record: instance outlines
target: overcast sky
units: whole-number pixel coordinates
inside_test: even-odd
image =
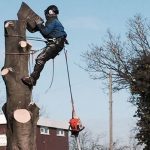
[[[105,38],[107,29],[110,29],[113,33],[121,35],[124,39],[127,28],[127,21],[135,15],[140,14],[145,17],[150,18],[149,8],[150,4],[150,0],[93,0],[74,0],[54,0],[49,1],[47,0],[26,0],[25,2],[38,14],[45,20],[43,11],[50,5],[53,4],[57,5],[60,11],[59,19],[63,24],[68,35],[68,40],[70,45],[65,47],[68,51],[68,59],[71,81],[73,96],[77,113],[86,127],[94,133],[104,135],[104,141],[107,145],[109,141],[108,135],[109,123],[108,101],[109,99],[108,94],[108,89],[102,89],[105,87],[100,80],[94,81],[89,77],[88,73],[79,68],[78,64],[82,65],[83,63],[81,56],[82,53],[89,49],[90,44],[100,45]],[[46,65],[36,86],[33,91],[33,98],[39,106],[45,112],[44,115],[55,120],[69,120],[71,116],[71,106],[70,99],[67,76],[64,53],[63,52],[55,58],[55,70],[54,81],[51,89],[46,94],[45,91],[48,88],[52,78],[52,61],[49,61]],[[133,116],[136,109],[129,103],[126,101],[129,99],[129,95],[127,91],[122,91],[113,95],[113,102],[114,136],[114,140],[118,139],[122,142],[127,141],[131,129],[135,126],[135,122],[132,116]],[[5,49],[3,25],[5,20],[13,20],[17,19],[17,13],[22,2],[21,0],[1,0],[0,9],[1,18],[0,25],[0,40],[1,38],[0,51],[1,56],[0,63],[2,69],[4,62],[4,49]],[[1,93],[1,99],[5,101],[5,87],[2,78],[0,79]],[[43,44],[45,43],[29,41],[32,45],[34,49],[39,49],[46,45]],[[27,35],[41,37],[39,33],[27,33]]]

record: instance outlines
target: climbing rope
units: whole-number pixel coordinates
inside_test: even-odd
[[[18,34],[14,35],[5,34],[6,37],[10,37],[8,36],[13,37],[28,38],[26,39],[30,40],[38,41],[45,42],[46,44],[47,40],[43,40],[45,39],[38,37],[26,36],[16,35]]]
[[[69,87],[71,99],[72,109],[72,119],[74,117],[75,113],[75,109],[73,97],[72,91],[70,78],[69,71],[68,62],[67,55],[67,51],[64,47],[64,51],[66,63],[67,72],[68,80]]]
[[[66,63],[67,72],[68,78],[69,87],[71,99],[72,109],[72,117],[73,119],[76,115],[75,112],[75,108],[74,103],[72,91],[70,78],[69,71],[68,62],[67,55],[67,51],[64,47],[64,51]],[[78,148],[78,150],[81,150],[80,142],[79,141],[78,136],[75,136],[75,140]]]
[[[54,77],[54,58],[53,60],[53,65],[52,69],[53,67],[52,73],[52,77],[50,85],[46,91],[45,92],[46,94],[51,87],[53,83]]]

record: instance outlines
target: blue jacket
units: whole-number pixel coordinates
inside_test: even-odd
[[[39,24],[37,25],[41,34],[42,34],[44,38],[48,39],[49,38],[58,38],[63,36],[67,36],[66,31],[65,33],[64,28],[60,21],[56,18],[58,17],[53,18],[51,19],[46,21],[45,26],[43,24]]]

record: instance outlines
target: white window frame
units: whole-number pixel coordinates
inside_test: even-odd
[[[65,131],[62,129],[57,129],[56,131],[56,135],[59,136],[63,136],[64,137],[65,135]]]
[[[46,135],[50,135],[50,133],[49,128],[44,126],[40,126],[40,134]]]
[[[6,134],[0,134],[0,147],[3,146],[7,146],[7,139]]]

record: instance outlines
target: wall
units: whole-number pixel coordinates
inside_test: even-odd
[[[49,149],[56,150],[69,150],[68,134],[68,131],[66,130],[64,130],[64,136],[57,136],[57,129],[55,128],[49,128],[50,133],[49,135],[43,134],[40,133],[40,126],[37,126],[37,140],[36,138],[37,146],[37,150],[51,150]],[[6,134],[6,125],[2,125],[1,123],[0,128],[0,137]],[[0,150],[6,150],[6,147],[4,146],[0,146]],[[5,141],[4,142],[5,144]]]
[[[38,125],[37,132],[37,150],[51,150],[49,149],[56,150],[69,150],[68,134],[68,131],[67,130],[63,130],[65,131],[65,135],[63,136],[57,136],[57,129],[53,128],[50,128],[50,134],[48,135],[40,134],[40,128]]]

